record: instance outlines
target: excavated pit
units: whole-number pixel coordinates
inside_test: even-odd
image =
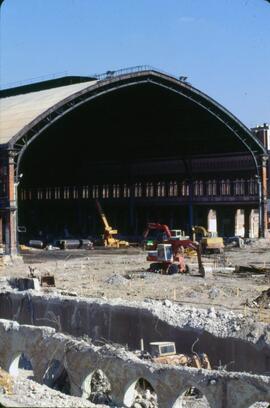
[[[207,353],[213,368],[223,368],[232,371],[243,371],[256,374],[270,374],[270,359],[269,328],[263,324],[256,323],[232,312],[223,312],[212,309],[207,310],[181,307],[168,301],[162,302],[153,301],[143,302],[128,302],[121,300],[88,299],[75,297],[63,296],[56,293],[48,294],[41,294],[33,290],[21,292],[11,290],[0,293],[0,318],[5,319],[15,320],[22,324],[53,327],[58,331],[77,337],[87,336],[95,342],[112,342],[127,346],[131,351],[140,348],[140,339],[144,340],[145,349],[149,351],[149,343],[155,341],[175,341],[177,353],[190,353],[192,345],[199,338],[195,350]]]

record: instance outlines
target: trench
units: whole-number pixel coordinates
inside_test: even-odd
[[[269,345],[260,340],[257,345],[242,338],[224,337],[218,337],[204,330],[185,327],[177,327],[158,317],[147,307],[138,307],[131,305],[117,304],[88,299],[70,298],[62,296],[49,296],[35,295],[28,292],[17,293],[13,292],[0,293],[0,318],[5,319],[15,320],[22,324],[53,327],[58,331],[77,337],[88,336],[94,341],[112,342],[127,345],[130,350],[139,349],[141,337],[144,341],[145,349],[149,351],[149,343],[155,341],[175,341],[177,353],[190,353],[192,345],[198,337],[199,341],[195,351],[202,351],[209,356],[213,369],[221,365],[230,371],[243,371],[255,374],[267,374],[270,370],[270,349]]]

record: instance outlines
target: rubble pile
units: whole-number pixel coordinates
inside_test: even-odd
[[[118,274],[113,274],[115,275],[110,276],[105,282],[109,284],[116,285],[124,285],[128,283],[128,280],[124,277],[123,276]]]
[[[9,402],[9,406],[34,407],[72,407],[74,408],[87,407],[93,408],[97,406],[87,400],[78,397],[70,396],[54,390],[50,388],[45,385],[42,385],[31,380],[21,377],[17,377],[13,379],[14,383],[13,391],[12,395],[5,396],[5,401]],[[107,405],[98,405],[99,408],[105,408]],[[0,406],[1,404],[1,395],[0,397]]]
[[[150,301],[149,299],[148,303],[152,303],[156,305],[153,311],[159,318],[168,322],[172,325],[185,328],[185,327],[197,329],[202,329],[218,337],[224,337],[234,335],[242,329],[247,323],[247,318],[241,314],[237,314],[232,311],[223,311],[217,310],[213,307],[209,307],[208,309],[202,309],[189,306],[180,306],[168,300],[162,302]]]
[[[150,388],[143,389],[139,381],[137,388],[136,386],[134,393],[135,391],[134,401],[131,407],[132,408],[158,408],[157,397],[156,393]]]
[[[96,404],[103,404],[110,405],[112,400],[110,395],[111,393],[111,386],[106,376],[102,371],[103,370],[97,369],[99,370],[96,370],[92,377],[91,384],[91,394],[89,398],[90,401]]]
[[[250,302],[251,301],[247,301],[247,305],[250,307],[259,307],[269,309],[270,307],[270,287],[269,289],[262,291],[262,293],[260,295]]]
[[[12,394],[13,390],[12,378],[11,377],[7,372],[0,368],[0,394]]]

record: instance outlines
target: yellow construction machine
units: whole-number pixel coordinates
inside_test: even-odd
[[[206,230],[207,229],[202,226],[195,226],[192,228],[193,236],[193,241],[198,241],[199,239],[201,246],[203,254],[204,253],[213,253],[217,252],[218,253],[222,253],[224,250],[224,242],[222,237],[215,236],[215,234]],[[197,236],[200,236],[200,238],[196,240]]]
[[[192,367],[202,369],[200,368],[211,370],[211,365],[207,354],[203,353],[197,353],[193,351],[193,345],[192,348],[192,353],[188,354],[176,354],[175,342],[150,342],[150,354],[154,362],[164,364],[184,366]]]
[[[103,244],[105,247],[118,248],[125,248],[129,247],[129,242],[122,240],[118,239],[114,236],[118,234],[118,230],[114,229],[109,225],[105,214],[98,200],[96,200],[96,205],[101,218],[104,226],[104,233],[102,236]]]

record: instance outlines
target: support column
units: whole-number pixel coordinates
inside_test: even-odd
[[[217,234],[217,218],[216,211],[212,209],[210,209],[208,213],[207,220],[207,230],[215,235]]]
[[[3,243],[3,221],[2,214],[0,214],[0,247]]]
[[[250,232],[249,237],[252,238],[258,238],[259,236],[259,214],[258,209],[251,209],[250,214],[250,218],[249,222],[250,228]]]
[[[239,236],[244,237],[245,235],[245,227],[244,229],[245,223],[245,217],[244,219],[245,214],[243,209],[236,209],[235,216],[235,236]]]
[[[6,221],[5,235],[6,237],[6,253],[12,255],[17,255],[17,218],[16,220],[17,214],[17,183],[15,183],[14,162],[14,151],[8,151],[7,172],[7,194]]]
[[[191,177],[189,180],[189,199],[188,203],[189,213],[189,234],[193,233],[192,232],[192,228],[194,224],[194,219],[193,202],[193,181]]]
[[[1,202],[2,200],[0,207],[0,253],[4,253],[3,228],[4,222],[3,224],[4,214],[4,210],[5,204],[4,206],[4,201],[2,198]],[[1,154],[0,161],[0,195],[3,199],[4,198],[5,192],[5,184],[6,180],[5,180],[4,161],[4,160],[2,156]]]
[[[250,238],[252,237],[251,216],[251,208],[245,208],[244,213],[244,222],[245,238]]]
[[[261,190],[262,210],[262,237],[267,237],[268,233],[268,226],[267,205],[267,168],[268,156],[263,155],[261,158]]]
[[[130,186],[130,190],[129,207],[129,230],[130,234],[134,234],[135,216],[135,211],[134,194],[134,185],[133,182]]]

